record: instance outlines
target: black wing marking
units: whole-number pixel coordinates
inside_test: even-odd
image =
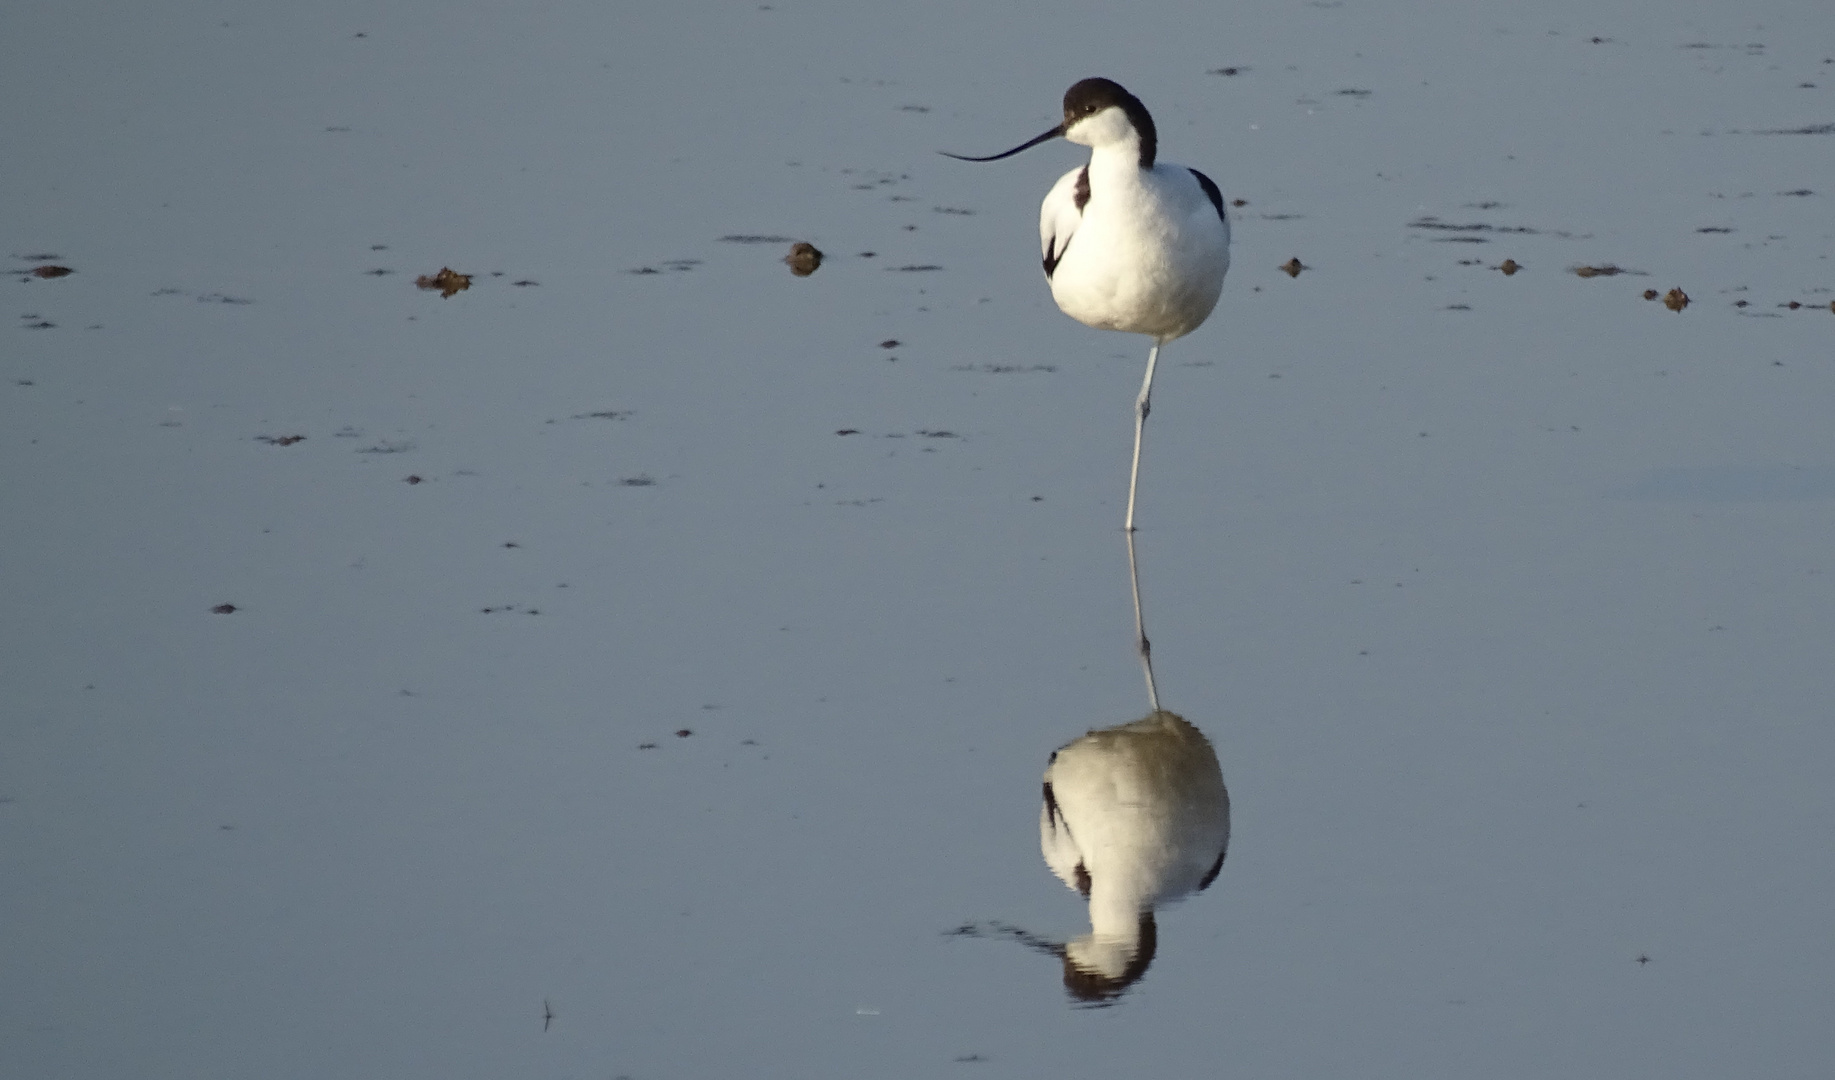
[[[1227,224],[1227,215],[1222,194],[1216,183],[1203,173],[1195,169],[1190,169],[1208,198],[1216,209],[1220,218]]]
[[[1054,236],[1049,247],[1044,253],[1042,263],[1045,275],[1049,281],[1066,252],[1075,231],[1073,227],[1069,235],[1066,235],[1060,245]],[[1090,197],[1088,170],[1087,164],[1079,172],[1072,192],[1073,204],[1080,216]]]
[[[1216,860],[1204,876],[1198,886],[1196,891],[1201,892],[1208,888],[1219,875],[1224,862],[1226,852],[1220,852]]]

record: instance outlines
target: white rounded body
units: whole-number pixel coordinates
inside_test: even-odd
[[[1045,774],[1045,802],[1040,815],[1041,845],[1046,862],[1060,879],[1087,896],[1094,937],[1131,944],[1144,915],[1157,906],[1207,886],[1219,870],[1228,846],[1230,827],[1229,798],[1214,751],[1200,730],[1172,712],[1158,711],[1136,722],[1089,733],[1055,752]]]
[[[1041,241],[1048,255],[1054,244],[1061,254],[1049,278],[1053,297],[1064,313],[1091,327],[1144,334],[1164,343],[1186,335],[1205,321],[1218,301],[1229,264],[1230,231],[1226,217],[1209,198],[1192,169],[1164,164],[1141,170],[1132,147],[1124,144],[1117,152],[1096,149],[1088,166],[1065,174],[1052,189],[1041,208]],[[1075,205],[1079,186],[1090,193],[1081,209]]]

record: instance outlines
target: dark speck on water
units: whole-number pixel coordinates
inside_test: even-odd
[[[68,276],[74,273],[72,269],[63,265],[46,264],[34,267],[29,272],[32,276],[42,279],[53,279]]]
[[[1293,257],[1287,262],[1277,268],[1281,270],[1293,278],[1297,278],[1302,271],[1307,268],[1297,257]]]
[[[211,608],[212,613],[223,615],[231,614],[238,610],[236,606],[230,603],[221,603]]]
[[[448,267],[442,267],[436,274],[417,276],[415,283],[418,288],[428,291],[438,290],[442,298],[449,298],[459,292],[470,288],[472,275],[459,273]]]
[[[793,245],[790,252],[782,260],[788,265],[795,276],[806,277],[814,273],[820,266],[824,257],[823,253],[812,244],[799,241]]]
[[[766,234],[729,234],[718,238],[720,242],[743,244],[768,244],[789,243],[794,241],[793,237]]]
[[[888,267],[887,270],[895,272],[920,272],[939,271],[943,269],[942,265],[930,264],[911,264],[897,267]]]

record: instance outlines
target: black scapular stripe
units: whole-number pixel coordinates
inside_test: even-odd
[[[1087,164],[1079,173],[1073,192],[1074,205],[1080,213],[1088,203],[1090,196],[1090,188]],[[1068,238],[1061,249],[1054,242],[1053,249],[1045,253],[1043,260],[1044,274],[1050,279],[1068,247]]]
[[[1227,224],[1227,215],[1222,194],[1217,184],[1203,173],[1195,169],[1190,170],[1215,208],[1220,218]]]

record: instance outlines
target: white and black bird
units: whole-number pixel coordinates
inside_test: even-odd
[[[1216,305],[1229,264],[1230,226],[1219,185],[1194,168],[1158,162],[1158,130],[1141,101],[1111,79],[1091,78],[1077,82],[1064,94],[1062,123],[1012,150],[986,157],[946,156],[977,162],[1000,160],[1057,137],[1092,148],[1089,163],[1062,176],[1042,202],[1040,227],[1043,268],[1058,306],[1067,314],[1090,327],[1147,335],[1153,342],[1136,405],[1136,429],[1125,527],[1132,533],[1142,439],[1158,353],[1164,344],[1189,334],[1204,322]]]
[[[1075,995],[1089,1001],[1111,1001],[1145,973],[1158,947],[1154,908],[1209,886],[1220,873],[1230,838],[1230,800],[1214,750],[1200,730],[1175,714],[1158,709],[1140,721],[1090,732],[1053,753],[1044,777],[1040,825],[1042,855],[1054,874],[1086,898],[1092,931],[1063,945],[1065,983]]]

